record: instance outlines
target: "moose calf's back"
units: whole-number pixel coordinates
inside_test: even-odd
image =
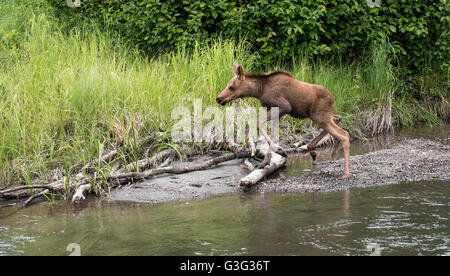
[[[289,75],[279,73],[266,80],[260,100],[263,106],[277,106],[284,110],[279,111],[297,118],[310,118],[314,121],[319,124],[329,118],[333,114],[335,103],[333,95],[326,89],[322,86],[308,83],[297,80]],[[280,106],[280,102],[284,102],[285,106]]]

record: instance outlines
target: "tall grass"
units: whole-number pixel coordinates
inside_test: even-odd
[[[218,91],[224,88],[232,74],[230,67],[236,57],[250,67],[253,61],[252,56],[246,54],[248,46],[219,40],[207,46],[198,46],[190,51],[184,49],[149,60],[131,49],[117,44],[118,40],[94,27],[81,28],[64,35],[45,13],[37,13],[26,6],[18,5],[15,0],[1,5],[1,13],[7,15],[2,30],[12,27],[9,23],[18,14],[26,14],[19,32],[22,44],[12,47],[6,44],[0,55],[9,62],[0,65],[0,165],[3,182],[8,182],[19,176],[27,181],[56,167],[68,167],[78,160],[89,160],[107,148],[120,144],[129,144],[152,131],[170,129],[171,122],[170,117],[172,109],[179,105],[191,106],[193,98],[202,98],[204,105],[213,104]]]
[[[180,105],[192,108],[194,98],[202,98],[203,106],[216,105],[215,98],[232,76],[231,67],[234,60],[239,60],[247,71],[260,68],[256,63],[257,58],[245,42],[238,43],[226,40],[217,40],[207,45],[200,43],[193,49],[181,49],[152,58],[146,58],[131,47],[122,44],[116,36],[94,26],[79,26],[68,33],[64,31],[45,9],[24,4],[20,1],[8,0],[0,3],[0,184],[19,182],[30,182],[37,177],[46,178],[53,169],[60,168],[62,174],[75,163],[88,161],[110,148],[135,145],[137,140],[153,131],[169,131],[173,123],[170,117],[173,108]],[[322,84],[334,94],[336,101],[336,110],[349,123],[356,113],[366,107],[375,108],[386,102],[395,90],[395,73],[389,63],[385,49],[374,49],[372,58],[365,66],[319,62],[311,65],[305,58],[294,61],[289,68],[298,79],[309,82]],[[170,137],[159,141],[161,147],[170,146]],[[295,127],[299,122],[290,120]]]

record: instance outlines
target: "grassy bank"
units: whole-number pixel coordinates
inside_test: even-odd
[[[0,185],[7,185],[21,182],[30,183],[38,177],[45,183],[49,178],[67,174],[74,164],[91,160],[111,148],[122,147],[127,149],[118,159],[133,161],[143,154],[136,146],[137,140],[155,131],[168,131],[174,123],[171,119],[172,108],[182,105],[192,108],[192,99],[201,97],[204,106],[215,105],[215,97],[225,86],[232,76],[231,65],[236,58],[249,70],[270,70],[279,67],[257,65],[249,44],[218,40],[208,45],[201,44],[190,50],[181,49],[152,58],[144,57],[111,34],[93,26],[80,26],[67,33],[45,8],[27,5],[20,1],[11,0],[0,3]],[[300,80],[325,85],[335,96],[337,113],[343,116],[345,125],[355,136],[385,130],[396,124],[405,125],[423,122],[434,124],[442,123],[438,115],[448,109],[448,95],[436,96],[443,101],[440,107],[426,105],[408,96],[404,85],[388,59],[392,56],[387,43],[380,46],[374,46],[363,62],[352,64],[342,64],[336,61],[312,63],[300,58],[285,66]],[[168,134],[161,136],[154,146],[155,150],[170,147],[178,149]],[[303,124],[286,117],[284,124],[298,130]],[[107,174],[109,165],[100,164]]]

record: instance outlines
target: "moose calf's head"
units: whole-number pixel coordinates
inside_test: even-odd
[[[236,60],[233,65],[232,69],[235,75],[228,83],[226,88],[217,96],[216,100],[218,104],[224,105],[231,101],[235,99],[246,97],[250,89],[249,84],[244,75],[244,71],[242,66]]]

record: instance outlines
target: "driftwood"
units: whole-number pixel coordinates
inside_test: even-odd
[[[68,183],[66,178],[61,179],[46,185],[24,185],[0,191],[0,197],[22,197],[30,194],[27,192],[20,194],[12,194],[16,192],[39,189],[43,190],[41,193],[33,195],[27,200],[27,204],[32,200],[50,191],[55,192],[63,193],[69,190],[74,190],[76,191],[72,199],[73,203],[85,198],[84,197],[84,193],[90,189],[90,182],[92,181],[97,182],[106,179],[110,187],[111,187],[150,178],[157,175],[168,173],[179,174],[194,171],[206,169],[226,161],[243,158],[251,158],[251,150],[246,150],[235,153],[229,153],[204,161],[200,163],[181,165],[154,168],[139,172],[129,172],[109,175],[105,177],[99,176],[94,176],[93,178],[85,177],[75,177]]]
[[[11,203],[4,205],[0,205],[0,210],[2,208],[6,208],[15,206],[17,204],[15,203]]]
[[[67,186],[66,180],[68,179],[65,178],[58,180],[45,185],[24,185],[11,188],[10,189],[0,190],[0,197],[9,199],[10,198],[21,198],[29,196],[32,194],[28,191],[39,189],[43,191],[44,193],[40,195],[41,196],[46,193],[52,192],[61,193],[67,191],[68,189],[72,189],[78,187],[78,182],[72,182]],[[35,200],[38,196],[34,197],[31,195]],[[79,183],[82,184],[87,184],[85,183]]]
[[[231,153],[225,154],[199,163],[184,165],[172,166],[155,168],[151,169],[141,172],[133,172],[111,175],[107,178],[108,182],[117,184],[121,184],[125,182],[128,182],[145,179],[158,175],[168,173],[178,174],[185,173],[193,171],[204,170],[220,163],[235,159],[247,158],[251,157],[251,150],[239,151],[241,152]]]
[[[0,192],[0,196],[7,195],[5,194],[10,194],[14,192],[23,190],[42,189],[46,189],[53,190],[53,188],[51,184],[46,184],[48,185],[25,185],[14,187],[9,189],[1,190]]]
[[[85,199],[84,193],[90,189],[91,187],[91,185],[89,184],[85,184],[80,186],[79,186],[76,191],[72,198],[72,202],[78,202],[83,199]]]
[[[272,151],[271,151],[270,147],[267,142],[265,142],[264,138],[260,138],[257,142],[257,146],[256,147],[258,154],[266,156],[271,153],[270,163],[260,169],[254,169],[251,173],[240,180],[240,185],[243,186],[248,187],[256,184],[264,178],[285,165],[286,163],[286,158]]]
[[[42,191],[31,196],[25,201],[21,204],[20,208],[26,208],[33,200],[42,196],[49,191],[47,190],[43,190],[45,191]]]
[[[28,197],[28,198],[22,205],[22,207],[26,207],[31,201],[44,195],[49,192],[62,193],[72,190],[76,190],[73,200],[75,202],[84,198],[83,193],[87,190],[84,185],[90,182],[89,178],[84,176],[84,172],[89,172],[93,164],[97,162],[108,162],[112,160],[120,153],[120,149],[116,149],[103,154],[100,158],[89,161],[82,167],[78,173],[70,178],[71,179],[70,184],[67,177],[62,178],[45,185],[37,184],[19,186],[7,189],[0,190],[0,198],[13,199]],[[152,133],[138,141],[138,146],[143,146],[154,140],[154,139],[160,135],[159,133]],[[81,167],[81,162],[71,167],[70,172],[77,168]],[[42,191],[35,193],[29,192],[38,189]]]
[[[241,168],[247,169],[247,170],[251,171],[255,170],[255,168],[253,164],[248,160],[250,159],[245,159],[242,165],[241,164]]]
[[[0,198],[8,198],[29,197],[22,205],[23,208],[30,204],[33,200],[42,196],[48,193],[56,193],[67,195],[74,191],[72,202],[78,202],[83,199],[88,191],[93,192],[97,185],[91,185],[91,183],[99,183],[105,180],[109,188],[142,180],[166,173],[179,174],[195,171],[208,169],[221,163],[235,159],[247,159],[244,165],[252,172],[241,180],[241,186],[253,186],[261,180],[286,164],[286,158],[271,151],[269,146],[265,140],[260,138],[256,143],[256,147],[252,146],[252,150],[245,150],[235,151],[221,155],[199,163],[192,163],[169,166],[164,166],[156,167],[156,164],[167,160],[175,155],[174,151],[170,150],[162,151],[149,159],[141,160],[132,164],[127,165],[121,169],[115,171],[108,175],[99,176],[95,173],[87,176],[83,175],[81,172],[69,178],[65,177],[45,185],[26,185],[0,190]],[[266,156],[270,152],[272,156],[269,164],[261,169],[254,169],[254,166],[249,162],[248,158],[255,158],[255,149],[258,156]],[[113,151],[102,156],[99,161],[106,162],[112,160],[119,151]],[[285,151],[289,153],[305,151],[305,146],[298,149],[289,149]],[[146,143],[152,140],[156,136],[152,135],[141,140],[140,143]],[[128,171],[131,170],[140,170],[145,168],[149,168],[142,171]],[[93,164],[98,161],[87,162]],[[86,164],[83,169],[89,168]],[[33,193],[29,191],[38,190]]]
[[[174,149],[167,149],[169,150],[164,150],[147,159],[140,160],[136,162],[131,163],[127,165],[123,168],[117,171],[117,173],[122,173],[132,171],[139,171],[144,170],[150,167],[154,167],[161,163],[168,163],[166,162],[172,160],[176,153]]]
[[[95,159],[90,161],[85,164],[81,170],[81,172],[88,170],[97,162],[107,162],[111,160],[115,157],[117,156],[120,151],[119,149],[115,149],[104,154],[98,159]],[[138,146],[142,146],[150,142],[156,138],[159,134],[153,133],[143,138],[138,141]],[[78,164],[71,168],[72,169],[73,169],[81,165],[79,164]]]

